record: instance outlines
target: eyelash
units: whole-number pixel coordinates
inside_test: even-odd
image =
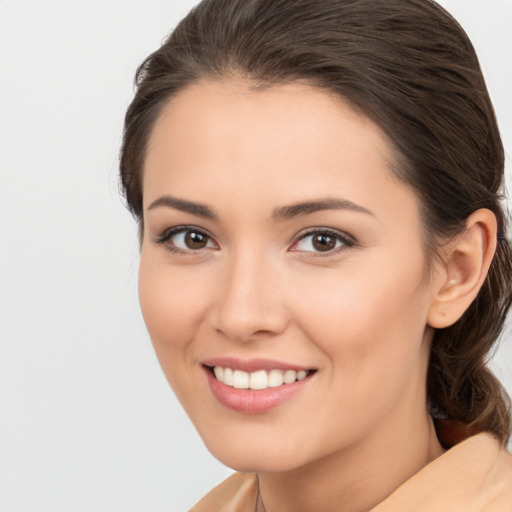
[[[327,257],[337,253],[342,250],[354,247],[357,243],[353,238],[345,233],[326,228],[311,228],[297,237],[289,249],[293,252],[302,252],[307,254],[307,257]],[[195,226],[178,226],[167,229],[154,239],[154,243],[163,245],[170,253],[187,256],[194,256],[203,249],[192,249],[184,250],[172,245],[167,244],[172,237],[176,235],[188,232],[192,232],[200,234],[206,237],[210,241],[214,240],[207,232],[202,229]],[[306,251],[300,251],[292,248],[298,243],[310,236],[319,234],[326,235],[333,237],[337,241],[341,242],[342,246],[324,252]]]
[[[295,242],[292,244],[292,248],[300,242],[313,235],[319,235],[317,234],[332,236],[336,242],[341,242],[342,246],[324,252],[308,251],[301,251],[290,249],[294,252],[304,252],[310,257],[327,257],[347,249],[354,247],[357,244],[354,238],[345,233],[327,228],[317,228],[309,229],[305,232],[299,235]]]
[[[206,237],[209,241],[214,239],[209,234],[202,229],[195,226],[177,226],[172,228],[166,229],[165,231],[155,238],[154,243],[163,245],[165,249],[174,254],[183,255],[187,256],[192,255],[192,256],[198,253],[200,249],[196,250],[192,249],[184,250],[166,243],[174,236],[182,233],[191,232],[197,233],[202,235]]]

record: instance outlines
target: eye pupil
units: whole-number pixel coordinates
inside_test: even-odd
[[[322,233],[314,236],[312,242],[316,250],[325,252],[334,249],[336,244],[336,238],[326,233]]]
[[[207,236],[201,233],[193,231],[188,231],[185,236],[185,242],[188,248],[193,249],[199,249],[204,248],[207,244],[208,239]]]

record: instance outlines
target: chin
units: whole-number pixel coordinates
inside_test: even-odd
[[[293,470],[301,465],[296,457],[283,457],[281,453],[267,453],[260,450],[259,453],[244,453],[239,450],[226,450],[216,451],[210,450],[213,456],[226,466],[236,471],[243,473],[281,473]]]
[[[221,435],[217,432],[212,432],[210,436],[200,433],[207,448],[213,456],[223,464],[232,469],[244,473],[275,473],[291,471],[308,463],[308,452],[305,448],[303,440],[284,439],[278,435],[266,435],[262,433],[258,436],[249,435],[245,436],[229,434]]]

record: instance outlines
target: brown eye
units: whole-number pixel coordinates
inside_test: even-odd
[[[200,232],[194,231],[187,231],[185,234],[184,241],[187,247],[188,248],[194,250],[201,249],[207,246],[208,240],[208,236]]]
[[[335,237],[327,233],[321,233],[313,236],[312,241],[312,245],[317,251],[322,252],[328,251],[334,249],[336,246],[336,241],[337,241]]]
[[[352,237],[341,232],[321,229],[317,229],[304,234],[303,234],[291,248],[292,251],[311,253],[323,253],[327,255],[330,253],[337,253],[339,250],[353,247],[355,243]]]
[[[214,241],[207,233],[193,227],[176,226],[166,231],[161,235],[155,239],[155,243],[163,245],[171,252],[183,254],[183,253],[187,253],[191,254],[206,249],[218,249],[218,245]]]

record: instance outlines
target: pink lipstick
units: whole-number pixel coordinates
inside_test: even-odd
[[[240,360],[231,358],[217,358],[202,362],[210,389],[217,400],[223,405],[235,411],[251,414],[262,413],[279,406],[303,389],[311,380],[317,370],[298,365],[265,359]]]

